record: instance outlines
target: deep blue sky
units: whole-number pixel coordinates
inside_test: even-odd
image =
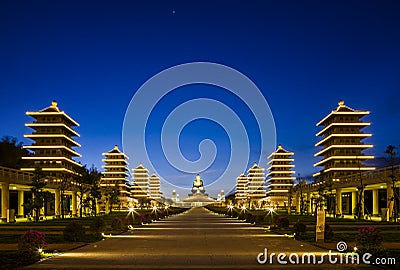
[[[314,124],[337,106],[338,100],[343,99],[351,108],[371,110],[371,115],[365,118],[373,123],[369,130],[374,136],[368,141],[376,146],[369,152],[380,157],[388,144],[399,145],[400,87],[400,3],[396,1],[253,1],[249,3],[242,1],[4,1],[0,1],[0,66],[1,116],[0,135],[12,135],[25,142],[22,135],[30,130],[23,125],[30,120],[25,111],[43,109],[55,98],[59,106],[80,123],[81,163],[101,167],[101,153],[110,149],[116,144],[121,145],[121,131],[125,111],[136,90],[153,75],[174,65],[196,61],[210,61],[230,66],[248,76],[262,91],[274,115],[277,132],[277,142],[295,153],[296,171],[308,176],[317,170],[313,168],[317,128]],[[217,127],[212,129],[218,138],[224,138],[224,133]],[[188,129],[189,136],[197,133]]]

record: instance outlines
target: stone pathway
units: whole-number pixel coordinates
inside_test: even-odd
[[[42,261],[28,267],[30,269],[72,269],[105,269],[109,268],[120,269],[208,269],[212,268],[229,269],[235,268],[239,269],[266,268],[298,269],[331,268],[343,269],[343,267],[351,268],[351,265],[296,265],[289,263],[285,265],[278,264],[275,257],[274,263],[261,265],[257,262],[257,255],[267,248],[268,254],[284,252],[289,253],[298,252],[300,256],[304,252],[314,252],[319,253],[327,251],[311,245],[286,238],[280,235],[267,232],[262,228],[253,226],[243,222],[212,213],[203,208],[193,208],[183,214],[176,216],[141,227],[122,235],[112,237],[106,240],[91,244]]]

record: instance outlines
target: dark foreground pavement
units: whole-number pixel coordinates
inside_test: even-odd
[[[186,213],[144,226],[122,235],[116,236],[42,261],[28,267],[28,269],[69,269],[73,268],[86,269],[104,269],[108,268],[123,269],[207,269],[214,268],[233,269],[247,269],[258,268],[273,269],[277,268],[284,269],[314,269],[337,268],[335,269],[355,268],[355,265],[333,265],[325,263],[324,265],[299,265],[293,264],[281,265],[275,260],[273,264],[267,263],[261,266],[257,261],[257,255],[267,248],[269,256],[272,252],[277,254],[282,252],[289,253],[296,252],[300,255],[305,252],[313,252],[320,254],[326,251],[308,244],[289,239],[279,235],[267,232],[262,228],[214,214],[203,208],[193,208]],[[324,262],[329,262],[327,257]]]

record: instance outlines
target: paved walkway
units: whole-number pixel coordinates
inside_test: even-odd
[[[276,269],[274,268],[295,269],[301,268],[314,269],[316,265],[279,265],[276,261],[272,264],[261,265],[257,263],[257,255],[268,247],[268,254],[284,252],[288,253],[295,252],[315,252],[320,253],[325,251],[314,246],[293,240],[271,233],[266,232],[263,228],[253,226],[249,224],[212,213],[203,208],[193,208],[183,214],[176,216],[138,228],[128,233],[110,238],[106,240],[91,244],[35,264],[28,267],[29,269],[60,268],[68,269],[75,268],[85,269],[89,268],[102,269],[108,268],[123,269],[183,269],[238,268],[243,269],[262,268]],[[321,265],[320,269],[329,267],[333,265]],[[336,269],[342,269],[344,265],[338,265]]]

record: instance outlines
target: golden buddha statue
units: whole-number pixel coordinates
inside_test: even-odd
[[[201,179],[199,173],[198,175],[197,173],[196,178],[193,182],[192,191],[193,194],[198,193],[203,193],[205,192],[203,184],[203,181]]]

